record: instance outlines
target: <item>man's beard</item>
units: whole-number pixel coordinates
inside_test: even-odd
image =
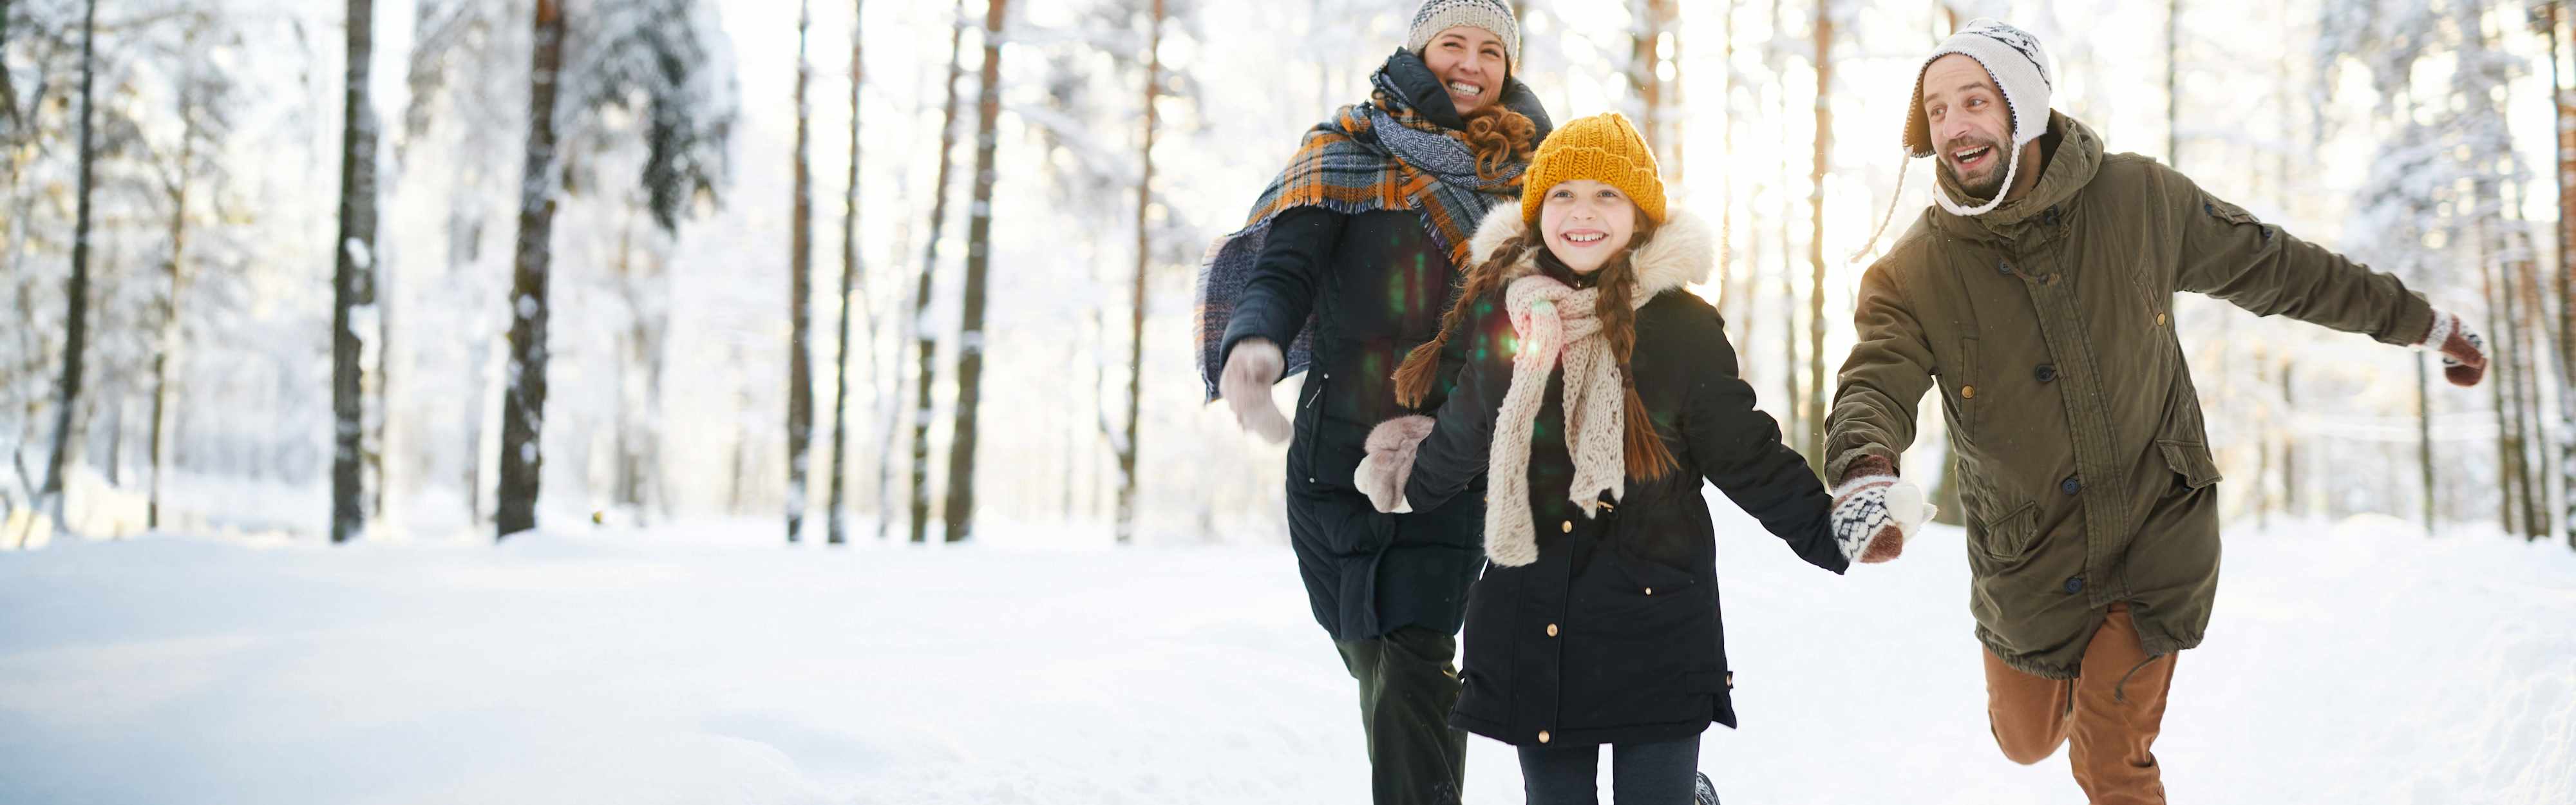
[[[1944,153],[1936,159],[1943,177],[1950,185],[1979,200],[1990,200],[1995,198],[2004,190],[2003,185],[2009,163],[2001,161],[2017,157],[1999,143],[1988,141],[1982,144],[1991,149],[1990,158],[1994,160],[1981,180],[1971,183],[1960,176],[1949,155],[1956,153],[1961,147],[1969,147],[1972,143],[1954,143],[1946,147]]]

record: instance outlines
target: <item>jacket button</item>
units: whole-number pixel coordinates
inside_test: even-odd
[[[2008,260],[1999,259],[1996,264],[1996,269],[1998,273],[2008,275],[2012,273],[2012,269]]]
[[[1561,533],[1569,533],[1574,529],[1574,525],[1569,519],[1561,524]]]
[[[1645,596],[1652,596],[1654,593],[1653,588],[1650,587],[1642,589]]]
[[[2034,374],[2037,380],[2042,383],[2049,383],[2054,381],[2058,375],[2057,369],[2051,364],[2042,364],[2035,369]]]
[[[2065,581],[2064,586],[2065,591],[2069,594],[2075,594],[2080,592],[2084,585],[2084,581],[2082,577],[2078,576],[2076,577],[2071,577]]]
[[[1963,399],[1973,399],[1976,395],[1976,388],[1972,385],[1962,386],[1960,394]]]
[[[2060,488],[2066,494],[2071,495],[2078,494],[2081,489],[2081,484],[2078,476],[2070,476],[2062,481]]]
[[[1559,635],[1559,627],[1555,624],[1548,624],[1546,627],[1546,634],[1551,637],[1555,637]]]
[[[2168,320],[2167,314],[2161,312],[2156,315],[2155,320],[2157,326],[2160,327],[2164,326]]]
[[[1540,743],[1544,744],[1549,742],[1551,738],[1549,731],[1541,730],[1538,734],[1538,739]]]
[[[2043,211],[2043,224],[2050,226],[2056,226],[2059,219],[2058,207],[2052,206]]]

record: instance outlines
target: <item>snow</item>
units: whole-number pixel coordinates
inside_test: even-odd
[[[773,520],[686,523],[648,532],[535,533],[495,546],[477,539],[359,544],[163,536],[0,554],[0,769],[0,802],[1242,803],[1365,802],[1366,772],[1351,683],[1309,612],[1284,546],[1116,549],[1021,525],[972,547],[861,544],[839,549],[779,545]],[[2359,519],[2232,530],[2217,615],[2207,644],[2182,656],[2159,754],[2173,798],[2184,802],[2561,803],[2576,799],[2576,552],[2470,530],[2429,540],[2393,520]],[[1701,760],[1730,802],[2075,802],[2062,754],[2028,769],[2001,759],[1985,731],[1978,647],[1970,635],[1959,532],[1937,528],[1897,562],[1836,577],[1806,566],[1722,504],[1721,569],[1743,731],[1711,730]],[[1506,746],[1472,740],[1468,802],[1517,802],[1518,775]]]

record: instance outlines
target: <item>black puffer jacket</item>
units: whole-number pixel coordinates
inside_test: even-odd
[[[1591,519],[1565,498],[1574,470],[1563,439],[1562,380],[1552,373],[1535,424],[1527,473],[1539,558],[1524,567],[1490,566],[1474,586],[1465,626],[1464,691],[1451,717],[1454,726],[1516,745],[1574,746],[1673,739],[1698,734],[1712,722],[1735,726],[1714,562],[1714,530],[1700,484],[1713,483],[1806,561],[1839,574],[1847,567],[1828,526],[1829,495],[1801,456],[1783,444],[1775,420],[1755,408],[1754,391],[1737,377],[1735,358],[1715,309],[1680,286],[1706,278],[1715,242],[1705,222],[1677,212],[1636,255],[1641,293],[1652,297],[1635,315],[1637,339],[1630,363],[1636,389],[1681,470],[1650,482],[1628,477],[1623,500]],[[1414,507],[1445,510],[1479,498],[1499,408],[1512,382],[1511,326],[1498,298],[1480,322],[1471,356],[1416,459],[1405,493]],[[1516,210],[1491,214],[1476,239],[1480,252],[1523,230]]]
[[[1351,481],[1369,430],[1379,421],[1411,412],[1396,405],[1390,374],[1412,348],[1435,338],[1461,272],[1431,237],[1420,212],[1388,209],[1351,215],[1320,207],[1299,207],[1274,217],[1253,278],[1237,302],[1222,342],[1225,356],[1244,338],[1259,337],[1285,348],[1312,326],[1312,361],[1297,397],[1293,440],[1288,450],[1286,496],[1291,540],[1316,619],[1335,639],[1365,639],[1413,624],[1449,634],[1459,630],[1468,587],[1483,561],[1480,546],[1482,508],[1472,500],[1402,515],[1378,513]],[[1464,127],[1437,81],[1415,61],[1391,74],[1416,109],[1441,126]],[[1513,81],[1502,101],[1547,131],[1547,118],[1525,86]],[[1456,349],[1445,357],[1427,407],[1438,405],[1464,356]]]

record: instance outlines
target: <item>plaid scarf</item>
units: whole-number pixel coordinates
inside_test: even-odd
[[[1249,284],[1273,219],[1286,210],[1313,205],[1347,215],[1386,210],[1417,211],[1428,235],[1457,268],[1469,265],[1470,229],[1494,203],[1518,197],[1524,162],[1507,163],[1492,180],[1478,176],[1475,156],[1463,131],[1445,128],[1424,115],[1391,73],[1397,70],[1427,70],[1411,52],[1400,51],[1371,76],[1373,91],[1369,102],[1347,106],[1309,131],[1285,169],[1267,186],[1253,206],[1244,229],[1217,239],[1205,253],[1197,286],[1197,349],[1208,402],[1218,397],[1222,342],[1237,299]],[[1285,376],[1303,371],[1311,362],[1312,318],[1294,343],[1287,346]],[[1544,115],[1533,103],[1517,110],[1545,128]],[[1506,85],[1506,100],[1520,88],[1515,79]]]

